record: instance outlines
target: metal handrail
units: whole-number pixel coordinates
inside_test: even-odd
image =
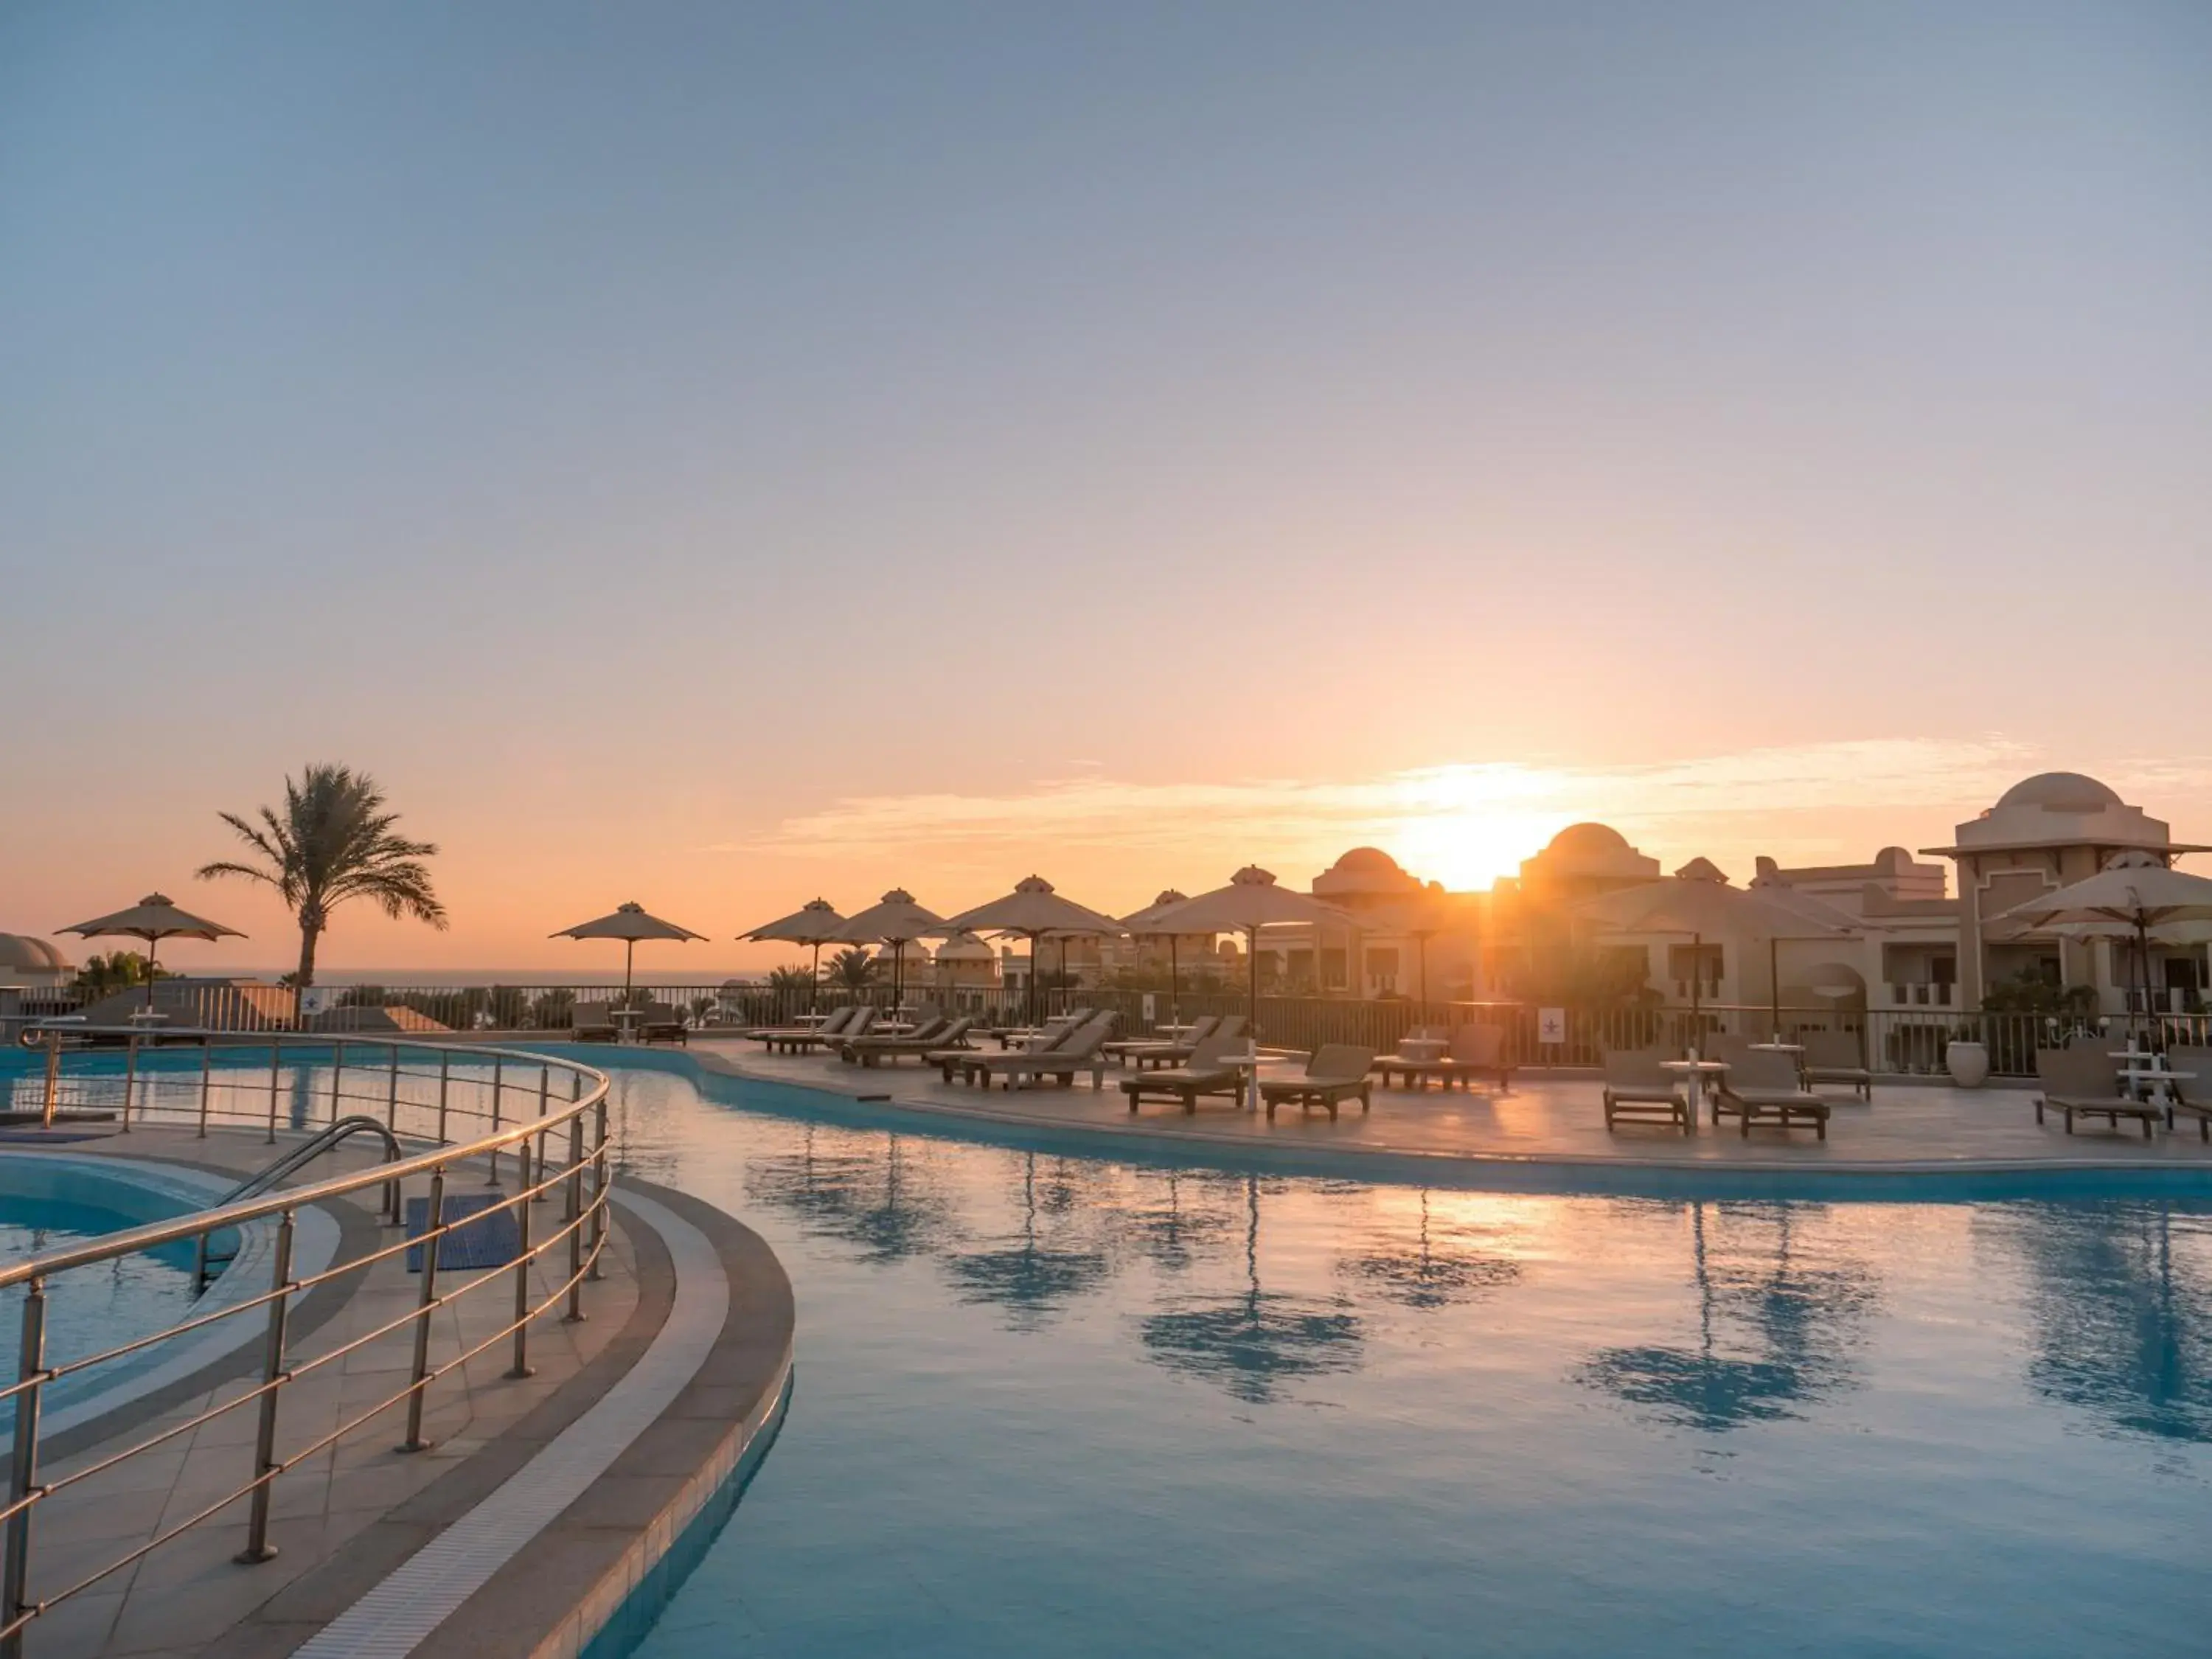
[[[386,1150],[386,1165],[399,1163],[403,1156],[396,1134],[387,1125],[370,1116],[356,1115],[340,1119],[299,1146],[287,1151],[260,1170],[239,1183],[217,1203],[228,1205],[272,1189],[294,1173],[358,1134],[371,1133],[381,1138]],[[204,1291],[209,1279],[210,1231],[198,1232],[194,1276],[196,1293]],[[391,1221],[396,1224],[401,1220],[399,1186],[397,1178],[386,1178],[386,1187]]]
[[[199,1045],[198,1133],[205,1136],[211,1117],[240,1115],[276,1139],[285,1054],[327,1062],[331,1122],[210,1208],[51,1250],[0,1269],[0,1289],[25,1285],[18,1377],[0,1394],[16,1413],[6,1500],[0,1507],[0,1659],[17,1659],[27,1628],[50,1610],[240,1501],[251,1501],[244,1562],[269,1559],[271,1486],[282,1474],[404,1403],[407,1424],[402,1452],[422,1449],[424,1400],[431,1386],[489,1348],[512,1339],[512,1376],[529,1376],[528,1326],[565,1302],[567,1320],[581,1320],[584,1285],[598,1277],[605,1240],[609,1184],[606,1077],[568,1060],[496,1046],[317,1033],[240,1034],[163,1028],[161,1046]],[[258,1384],[54,1480],[40,1479],[41,1397],[58,1380],[258,1310],[267,1323]],[[250,1407],[258,1411],[251,1474],[219,1500],[117,1558],[81,1565],[69,1586],[40,1598],[30,1594],[34,1518],[42,1502],[231,1412]],[[269,1286],[228,1306],[57,1367],[47,1364],[45,1346],[46,1285],[57,1274],[194,1238],[203,1253],[214,1233],[273,1218],[276,1223]],[[422,1286],[412,1309],[326,1351],[294,1358],[287,1348],[290,1305],[305,1291],[419,1249]],[[413,1354],[404,1384],[282,1458],[275,1445],[284,1388],[368,1346],[411,1333]],[[423,1231],[298,1276],[292,1272],[295,1218],[300,1208],[384,1186],[396,1224],[404,1182],[424,1176],[429,1182]],[[514,1316],[465,1352],[432,1364],[429,1331],[435,1314],[483,1285],[512,1279]],[[437,1282],[441,1240],[504,1211],[517,1217],[518,1251],[509,1264],[447,1288]],[[266,1194],[251,1189],[292,1172],[350,1133],[373,1132],[383,1138],[387,1159],[364,1170]],[[216,1111],[213,1085],[216,1052],[269,1054],[267,1114]],[[501,1154],[512,1149],[519,1178],[513,1196],[449,1219],[444,1189],[455,1166],[481,1159],[496,1188]],[[136,1029],[73,1027],[72,1036],[126,1040],[121,1129],[128,1133],[142,1074]],[[402,1127],[402,1082],[436,1079],[434,1133]],[[458,1142],[446,1138],[452,1115],[477,1116],[469,1092],[489,1091],[489,1131]],[[386,1117],[343,1114],[344,1103],[377,1097],[357,1087],[362,1078],[380,1084]],[[564,1246],[568,1261],[533,1303],[530,1271]],[[531,1209],[562,1195],[562,1221],[533,1243]],[[47,1043],[49,1110],[60,1071],[60,1045]],[[550,1087],[556,1070],[569,1077],[569,1099],[556,1100]],[[108,1075],[94,1065],[71,1081],[83,1086]],[[435,1070],[403,1068],[402,1058],[435,1060]],[[96,1062],[103,1051],[87,1046],[67,1053]],[[404,1154],[402,1141],[428,1142],[428,1151]],[[359,1065],[361,1050],[374,1050],[382,1065]],[[526,1103],[507,1116],[508,1094]],[[465,1068],[489,1067],[488,1080]]]

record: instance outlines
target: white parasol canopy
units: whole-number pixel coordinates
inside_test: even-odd
[[[2204,923],[2212,922],[2212,879],[2175,870],[2151,853],[2131,849],[2115,854],[2097,874],[2014,907],[1993,918],[2081,936],[2133,938],[2137,945],[2137,963],[2147,973],[2148,939],[2153,934],[2196,942],[2203,938]]]
[[[738,936],[744,940],[786,942],[811,945],[812,953],[811,1001],[818,990],[820,949],[823,944],[836,940],[846,920],[824,899],[817,896],[793,913]]]
[[[1806,913],[1806,906],[1772,902],[1760,893],[1732,888],[1710,864],[1699,860],[1673,878],[1601,895],[1575,907],[1577,913],[1606,932],[1623,933],[1666,933],[1690,935],[1695,954],[1708,934],[1765,939],[1769,946],[1771,981],[1776,980],[1775,943],[1781,939],[1828,939],[1851,937],[1850,929]],[[1693,968],[1692,1010],[1694,1025],[1701,1012],[1702,972]],[[1778,1035],[1778,983],[1774,983],[1771,1014]]]
[[[155,963],[159,940],[167,938],[185,938],[212,941],[226,937],[246,937],[241,932],[177,908],[166,896],[155,891],[128,908],[58,930],[83,937],[118,936],[137,938],[148,943],[148,1008],[153,1006]]]
[[[582,939],[618,939],[626,943],[624,1001],[627,1005],[631,996],[635,944],[642,940],[703,941],[706,936],[650,915],[635,901],[622,903],[614,913],[555,933],[548,937]]]
[[[951,933],[989,931],[1026,939],[1030,946],[1030,999],[1031,1018],[1036,1014],[1039,979],[1037,957],[1039,940],[1048,936],[1060,939],[1118,935],[1125,930],[1116,919],[1062,897],[1048,880],[1033,873],[1001,897],[963,912],[938,924],[935,932]]]
[[[944,921],[934,913],[918,904],[906,890],[895,888],[885,893],[879,902],[848,919],[833,937],[841,943],[890,945],[893,952],[893,1003],[896,1007],[902,993],[903,948],[940,930]]]
[[[1230,884],[1174,905],[1154,906],[1146,932],[1176,934],[1244,933],[1248,943],[1249,1018],[1256,1034],[1258,1014],[1256,947],[1258,932],[1269,926],[1299,924],[1351,929],[1358,924],[1347,912],[1318,899],[1279,887],[1273,874],[1254,865],[1237,871]]]

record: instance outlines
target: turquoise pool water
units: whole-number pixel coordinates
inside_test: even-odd
[[[670,1071],[620,1071],[614,1113],[627,1168],[726,1205],[769,1237],[799,1290],[798,1385],[781,1436],[733,1516],[641,1645],[641,1659],[731,1655],[1424,1654],[2195,1655],[2206,1651],[2203,1551],[2212,1524],[2212,1195],[1902,1204],[1443,1191],[1110,1160],[892,1131],[796,1091],[714,1082],[714,1101]]]

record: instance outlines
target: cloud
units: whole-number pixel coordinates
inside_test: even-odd
[[[1495,873],[1534,850],[1562,823],[1595,817],[1672,847],[1698,833],[1729,840],[1755,833],[1754,820],[1775,828],[1772,849],[1787,854],[1828,838],[1804,832],[1805,815],[1861,814],[1871,809],[1977,811],[2039,763],[2031,746],[1996,736],[1975,739],[1894,738],[1775,747],[1600,768],[1498,763],[1454,763],[1362,778],[1310,780],[1259,777],[1208,782],[1139,781],[1091,775],[1042,780],[1024,789],[993,793],[942,792],[852,797],[784,820],[770,833],[720,850],[839,858],[896,851],[908,858],[1078,847],[1172,850],[1198,864],[1215,848],[1232,858],[1312,856],[1366,841],[1429,852],[1419,869],[1452,860],[1448,848],[1474,847],[1468,857]],[[2203,763],[2158,762],[2154,769],[2168,788],[2212,775]],[[1479,878],[1470,864],[1444,878]]]

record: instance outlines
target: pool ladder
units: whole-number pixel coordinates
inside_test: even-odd
[[[395,1135],[385,1123],[374,1117],[356,1114],[337,1120],[242,1182],[222,1197],[215,1208],[245,1200],[269,1191],[307,1165],[356,1134],[373,1133],[383,1140],[386,1163],[399,1160],[402,1151]],[[215,1273],[235,1258],[236,1250],[218,1257],[210,1254],[209,1232],[198,1236],[194,1273],[195,1296],[204,1293]],[[386,1182],[386,1200],[390,1223],[398,1224],[401,1218],[398,1182]]]

